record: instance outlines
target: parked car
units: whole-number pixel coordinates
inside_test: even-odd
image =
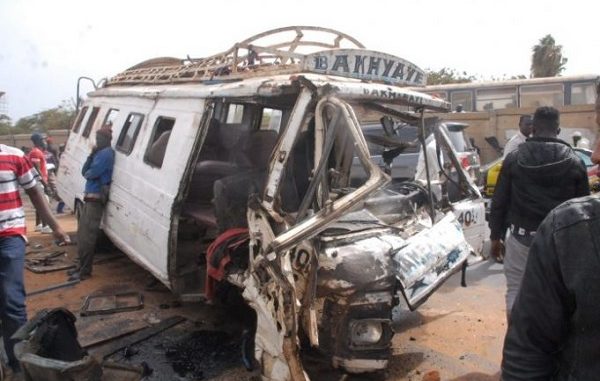
[[[414,178],[416,168],[421,147],[418,141],[418,131],[419,127],[407,124],[398,124],[393,127],[394,138],[401,140],[409,144],[399,155],[394,158],[390,166],[391,172],[392,181],[406,181]],[[467,124],[454,122],[445,122],[440,124],[440,129],[444,130],[450,139],[452,146],[456,153],[456,157],[461,165],[476,183],[480,176],[480,159],[476,149],[471,143],[465,134],[465,130],[468,126]],[[386,134],[385,130],[380,123],[367,124],[362,126],[362,130],[368,145],[371,156],[371,160],[381,168],[385,170],[386,166],[383,156],[384,151],[389,148],[376,141],[378,137],[382,137]],[[353,166],[353,176],[360,177],[362,175],[359,171],[359,163],[356,157]]]

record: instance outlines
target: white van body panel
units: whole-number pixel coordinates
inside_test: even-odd
[[[166,285],[169,286],[168,267],[169,236],[170,232],[173,202],[179,191],[183,175],[199,130],[199,126],[205,103],[203,99],[166,99],[154,100],[145,98],[129,97],[113,99],[92,95],[87,104],[90,108],[99,105],[102,111],[98,116],[88,139],[80,133],[71,135],[61,161],[58,185],[60,194],[70,208],[75,208],[75,200],[82,200],[85,181],[80,172],[84,162],[94,146],[95,132],[101,124],[110,108],[120,110],[113,124],[113,148],[118,138],[127,116],[132,112],[145,114],[145,116],[132,151],[128,154],[115,149],[115,161],[109,199],[103,219],[102,228],[109,238],[135,261],[146,268]],[[160,117],[173,118],[175,122],[161,169],[154,167],[144,162],[144,158],[155,122]],[[87,115],[82,122],[82,127],[86,124]]]

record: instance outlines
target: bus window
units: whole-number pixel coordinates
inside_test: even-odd
[[[85,115],[88,109],[88,107],[86,106],[82,108],[73,127],[73,131],[74,133],[78,133]]]
[[[541,85],[523,85],[520,87],[521,103],[520,102],[521,107],[534,107],[547,106],[560,107],[564,105],[564,90],[562,84],[545,84]]]
[[[442,100],[447,100],[448,98],[447,92],[445,91],[427,91],[425,93],[437,98],[444,99]]]
[[[489,111],[497,109],[510,108],[517,107],[517,94],[516,87],[510,87],[506,88],[486,89],[477,90],[476,97],[476,111]]]
[[[100,109],[99,107],[93,107],[90,115],[85,126],[82,136],[87,138],[90,135],[92,128],[97,116]]]
[[[131,153],[141,126],[144,116],[138,113],[130,113],[122,129],[116,144],[116,149],[128,155]]]
[[[595,94],[595,84],[592,82],[586,82],[584,83],[575,83],[571,85],[571,104],[574,105],[590,104],[594,104],[596,95]]]
[[[145,162],[154,167],[160,168],[162,166],[170,136],[175,123],[175,119],[163,117],[159,117],[156,121],[153,132],[150,139],[144,160]]]
[[[119,110],[114,108],[111,108],[107,113],[106,115],[103,123],[102,126],[112,126],[117,116],[118,116]]]
[[[237,124],[242,123],[243,116],[244,110],[244,105],[240,104],[230,104],[229,107],[227,115],[226,123],[229,124]]]
[[[280,110],[268,108],[264,108],[262,114],[261,123],[259,127],[260,130],[275,130],[278,134],[280,129],[282,118],[282,111]]]
[[[469,112],[473,111],[473,103],[472,99],[473,97],[471,91],[455,91],[450,94],[451,98],[452,110],[455,110],[458,105],[462,105],[464,111]]]

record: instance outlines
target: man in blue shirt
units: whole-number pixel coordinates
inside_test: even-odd
[[[95,248],[105,205],[108,197],[108,190],[111,182],[114,162],[114,151],[111,147],[112,132],[109,126],[104,126],[96,132],[96,144],[82,168],[82,174],[86,180],[83,208],[78,223],[78,248],[79,264],[78,268],[71,272],[69,280],[85,280],[91,276]]]

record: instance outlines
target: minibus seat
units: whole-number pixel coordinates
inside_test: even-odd
[[[234,164],[226,161],[210,160],[205,160],[197,163],[194,169],[187,198],[190,202],[197,203],[203,203],[208,204],[212,203],[213,195],[213,185],[216,180],[239,173],[240,169]]]
[[[210,122],[208,130],[201,149],[200,154],[198,161],[211,160],[227,160],[228,155],[226,147],[222,144],[221,137],[221,126],[220,122],[216,118],[212,118]]]
[[[269,165],[269,160],[278,138],[277,132],[272,130],[259,130],[251,133],[242,144],[243,150],[242,155],[238,155],[238,164],[246,169],[237,174],[217,180],[214,185],[214,202],[219,231],[224,231],[231,228],[247,226],[246,213],[248,198],[252,193],[259,193],[263,191]]]
[[[231,152],[235,148],[239,148],[239,142],[248,136],[249,132],[248,127],[240,123],[222,123],[219,129],[220,142],[227,152]]]
[[[247,137],[243,147],[243,151],[247,159],[247,161],[253,169],[266,170],[269,165],[269,160],[278,138],[277,132],[273,130],[259,130],[253,132]]]
[[[218,227],[217,220],[213,206],[209,204],[190,203],[186,202],[183,207],[182,216],[188,218],[192,219],[196,224],[204,228],[214,229]]]
[[[234,164],[226,161],[210,160],[205,160],[197,163],[194,169],[187,197],[182,210],[182,215],[192,219],[201,226],[211,228],[216,228],[217,224],[214,209],[212,202],[213,198],[213,190],[215,181],[221,178],[233,175],[239,172],[239,168]]]

